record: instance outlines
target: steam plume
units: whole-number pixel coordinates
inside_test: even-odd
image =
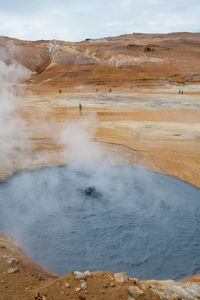
[[[31,73],[28,69],[21,65],[15,60],[14,56],[19,50],[16,46],[11,43],[7,45],[6,44],[5,48],[0,47],[0,146],[0,167],[8,167],[15,162],[16,158],[24,154],[22,154],[25,144],[22,139],[19,138],[26,125],[16,112],[20,104],[20,97],[16,94],[15,90],[15,86],[26,79],[28,79]]]
[[[93,139],[95,135],[96,129],[95,114],[85,119],[71,123],[66,123],[64,128],[61,130],[60,139],[61,142],[64,147],[63,160],[71,163],[84,164],[100,162],[103,158],[103,154],[104,150],[98,143],[94,143]]]

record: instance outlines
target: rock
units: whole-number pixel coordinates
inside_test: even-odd
[[[115,287],[115,284],[113,283],[109,284],[113,287]]]
[[[18,260],[14,258],[10,257],[6,255],[4,255],[3,258],[5,258],[7,263],[9,264],[13,264],[14,262],[17,263],[18,263]]]
[[[106,291],[104,290],[102,290],[102,294],[106,294]]]
[[[90,271],[87,270],[82,273],[87,277],[90,277],[92,275]]]
[[[81,288],[80,287],[76,287],[75,290],[77,292],[81,291]]]
[[[86,281],[85,281],[81,283],[81,288],[83,289],[87,289],[87,285]]]
[[[137,284],[138,281],[137,278],[133,278],[129,277],[129,281],[133,281],[134,284]]]
[[[81,280],[81,279],[85,279],[86,275],[81,272],[77,271],[74,271],[74,276],[75,274],[76,279]]]
[[[15,268],[10,268],[8,271],[8,273],[17,273],[18,272],[18,268],[17,267]]]
[[[65,284],[66,288],[69,288],[71,286],[69,285],[71,284],[67,283]]]
[[[3,258],[7,259],[10,258],[8,255],[3,255]]]
[[[41,281],[43,281],[45,279],[40,275],[38,279]],[[59,285],[59,284],[58,283],[58,285]]]
[[[122,273],[115,273],[114,275],[115,281],[121,283],[128,282],[128,277],[126,273],[124,272],[120,272]]]
[[[102,195],[97,191],[96,192],[96,187],[94,186],[90,186],[92,187],[88,187],[84,189],[84,193],[87,197],[98,198]]]
[[[104,285],[105,288],[108,288],[109,283],[108,285],[107,281]]]
[[[132,297],[128,297],[127,300],[134,300],[136,299]]]
[[[130,285],[129,290],[130,295],[135,297],[144,296],[145,295],[143,291],[137,287],[135,286],[131,286]]]

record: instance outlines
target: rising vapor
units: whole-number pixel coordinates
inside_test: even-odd
[[[28,69],[17,62],[14,57],[18,49],[16,46],[11,43],[2,48],[0,46],[0,114],[0,167],[5,167],[9,168],[19,159],[23,156],[23,151],[26,147],[26,143],[22,140],[23,132],[26,127],[24,120],[17,114],[17,110],[20,106],[21,99],[15,89],[16,85],[30,77],[31,73]]]

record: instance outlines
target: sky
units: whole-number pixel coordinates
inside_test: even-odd
[[[140,32],[147,33],[162,33],[186,31],[189,32],[200,32],[200,0],[103,0],[23,0],[0,0],[0,35],[18,38],[25,40],[53,39],[71,41],[79,41],[88,38],[96,38],[120,35],[120,34]]]

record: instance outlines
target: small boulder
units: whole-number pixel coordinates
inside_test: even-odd
[[[129,281],[133,281],[134,284],[137,284],[138,283],[138,279],[136,278],[129,277]]]
[[[85,281],[81,283],[81,288],[83,289],[87,289],[87,285],[86,281]]]
[[[121,283],[128,282],[128,277],[126,273],[124,272],[120,272],[122,273],[115,273],[114,275],[115,281]]]
[[[92,275],[90,271],[87,270],[82,273],[87,277],[91,277],[91,275]]]
[[[3,256],[8,264],[18,263],[18,260],[14,258],[7,256],[9,255],[5,255]]]
[[[76,279],[81,280],[81,279],[85,279],[86,275],[83,273],[78,271],[74,271],[74,276],[75,274]]]
[[[8,271],[8,273],[17,273],[18,272],[18,268],[17,267],[15,268],[10,268]]]
[[[110,285],[113,287],[115,287],[115,284],[112,282]]]
[[[135,297],[144,296],[145,294],[142,290],[135,286],[130,286],[129,289],[129,293],[130,295]]]
[[[81,291],[81,288],[80,287],[76,287],[75,290],[77,292]]]
[[[69,285],[71,284],[67,283],[65,284],[66,288],[69,288],[71,286]]]

